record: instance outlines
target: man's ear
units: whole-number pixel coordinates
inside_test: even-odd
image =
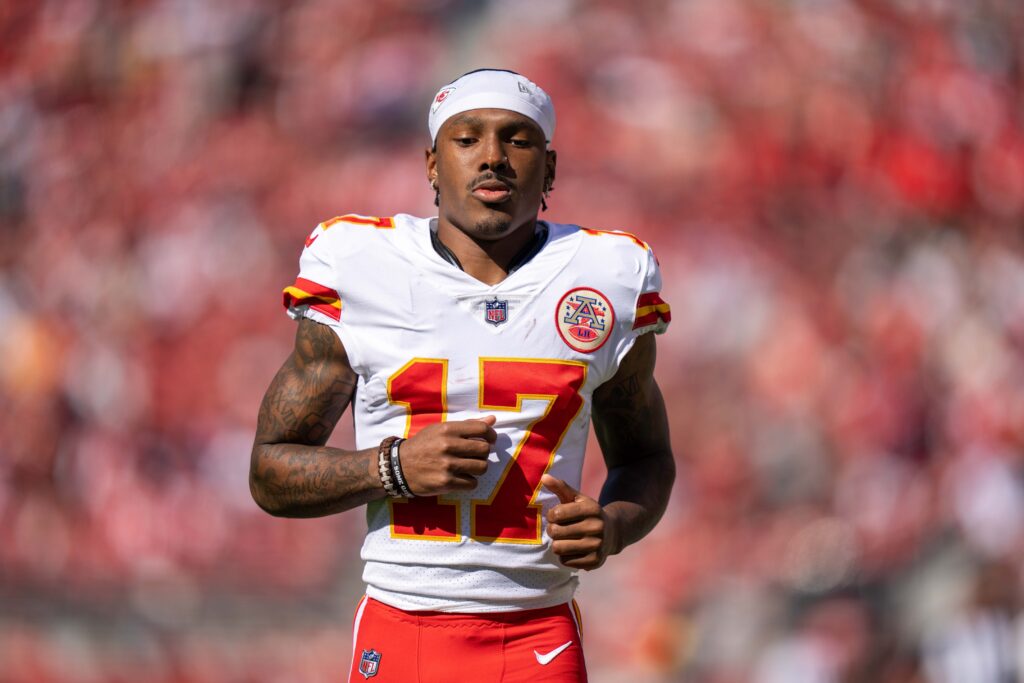
[[[548,150],[546,153],[545,189],[552,189],[556,175],[557,155],[556,150]]]
[[[436,148],[427,148],[425,151],[425,159],[426,175],[428,182],[433,187],[437,179],[437,159]]]

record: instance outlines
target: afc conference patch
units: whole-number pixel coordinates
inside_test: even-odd
[[[496,326],[497,326],[507,321],[508,317],[508,301],[495,298],[493,301],[485,301],[485,321]]]
[[[363,650],[358,669],[359,673],[363,675],[366,679],[376,675],[378,671],[381,659],[381,653],[372,649],[370,650]]]
[[[563,341],[572,349],[582,353],[591,353],[599,349],[607,341],[614,326],[615,319],[613,309],[607,297],[597,290],[585,287],[580,287],[569,291],[561,298],[556,308],[555,317],[556,326]]]

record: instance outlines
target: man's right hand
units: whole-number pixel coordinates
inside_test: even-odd
[[[495,416],[489,415],[482,418],[431,424],[400,445],[400,459],[402,470],[411,491],[418,496],[432,496],[460,490],[471,490],[476,487],[478,477],[484,474],[487,468],[489,454],[497,436],[493,426],[496,420]]]

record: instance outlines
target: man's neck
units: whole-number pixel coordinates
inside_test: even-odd
[[[443,219],[438,219],[437,235],[443,245],[454,255],[464,272],[487,285],[494,285],[502,281],[508,276],[514,261],[534,238],[536,230],[536,219],[524,224],[505,237],[495,240],[477,240]]]

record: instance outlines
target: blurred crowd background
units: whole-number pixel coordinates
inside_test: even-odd
[[[350,617],[362,590],[358,551],[365,520],[357,511],[322,520],[273,520],[250,501],[246,476],[258,402],[291,345],[294,327],[280,307],[280,290],[293,280],[303,239],[317,222],[342,213],[429,215],[434,209],[423,167],[428,102],[439,87],[472,68],[492,65],[524,72],[554,96],[560,169],[546,219],[637,232],[659,254],[674,325],[659,341],[659,380],[667,399],[680,477],[669,511],[656,533],[584,578],[580,598],[592,682],[776,683],[1018,683],[1024,679],[1024,9],[1018,0],[524,0],[518,2],[277,0],[20,0],[0,3],[0,683],[341,682],[350,660]],[[587,493],[597,494],[604,468],[595,449],[586,469]],[[347,417],[331,443],[352,442]]]

